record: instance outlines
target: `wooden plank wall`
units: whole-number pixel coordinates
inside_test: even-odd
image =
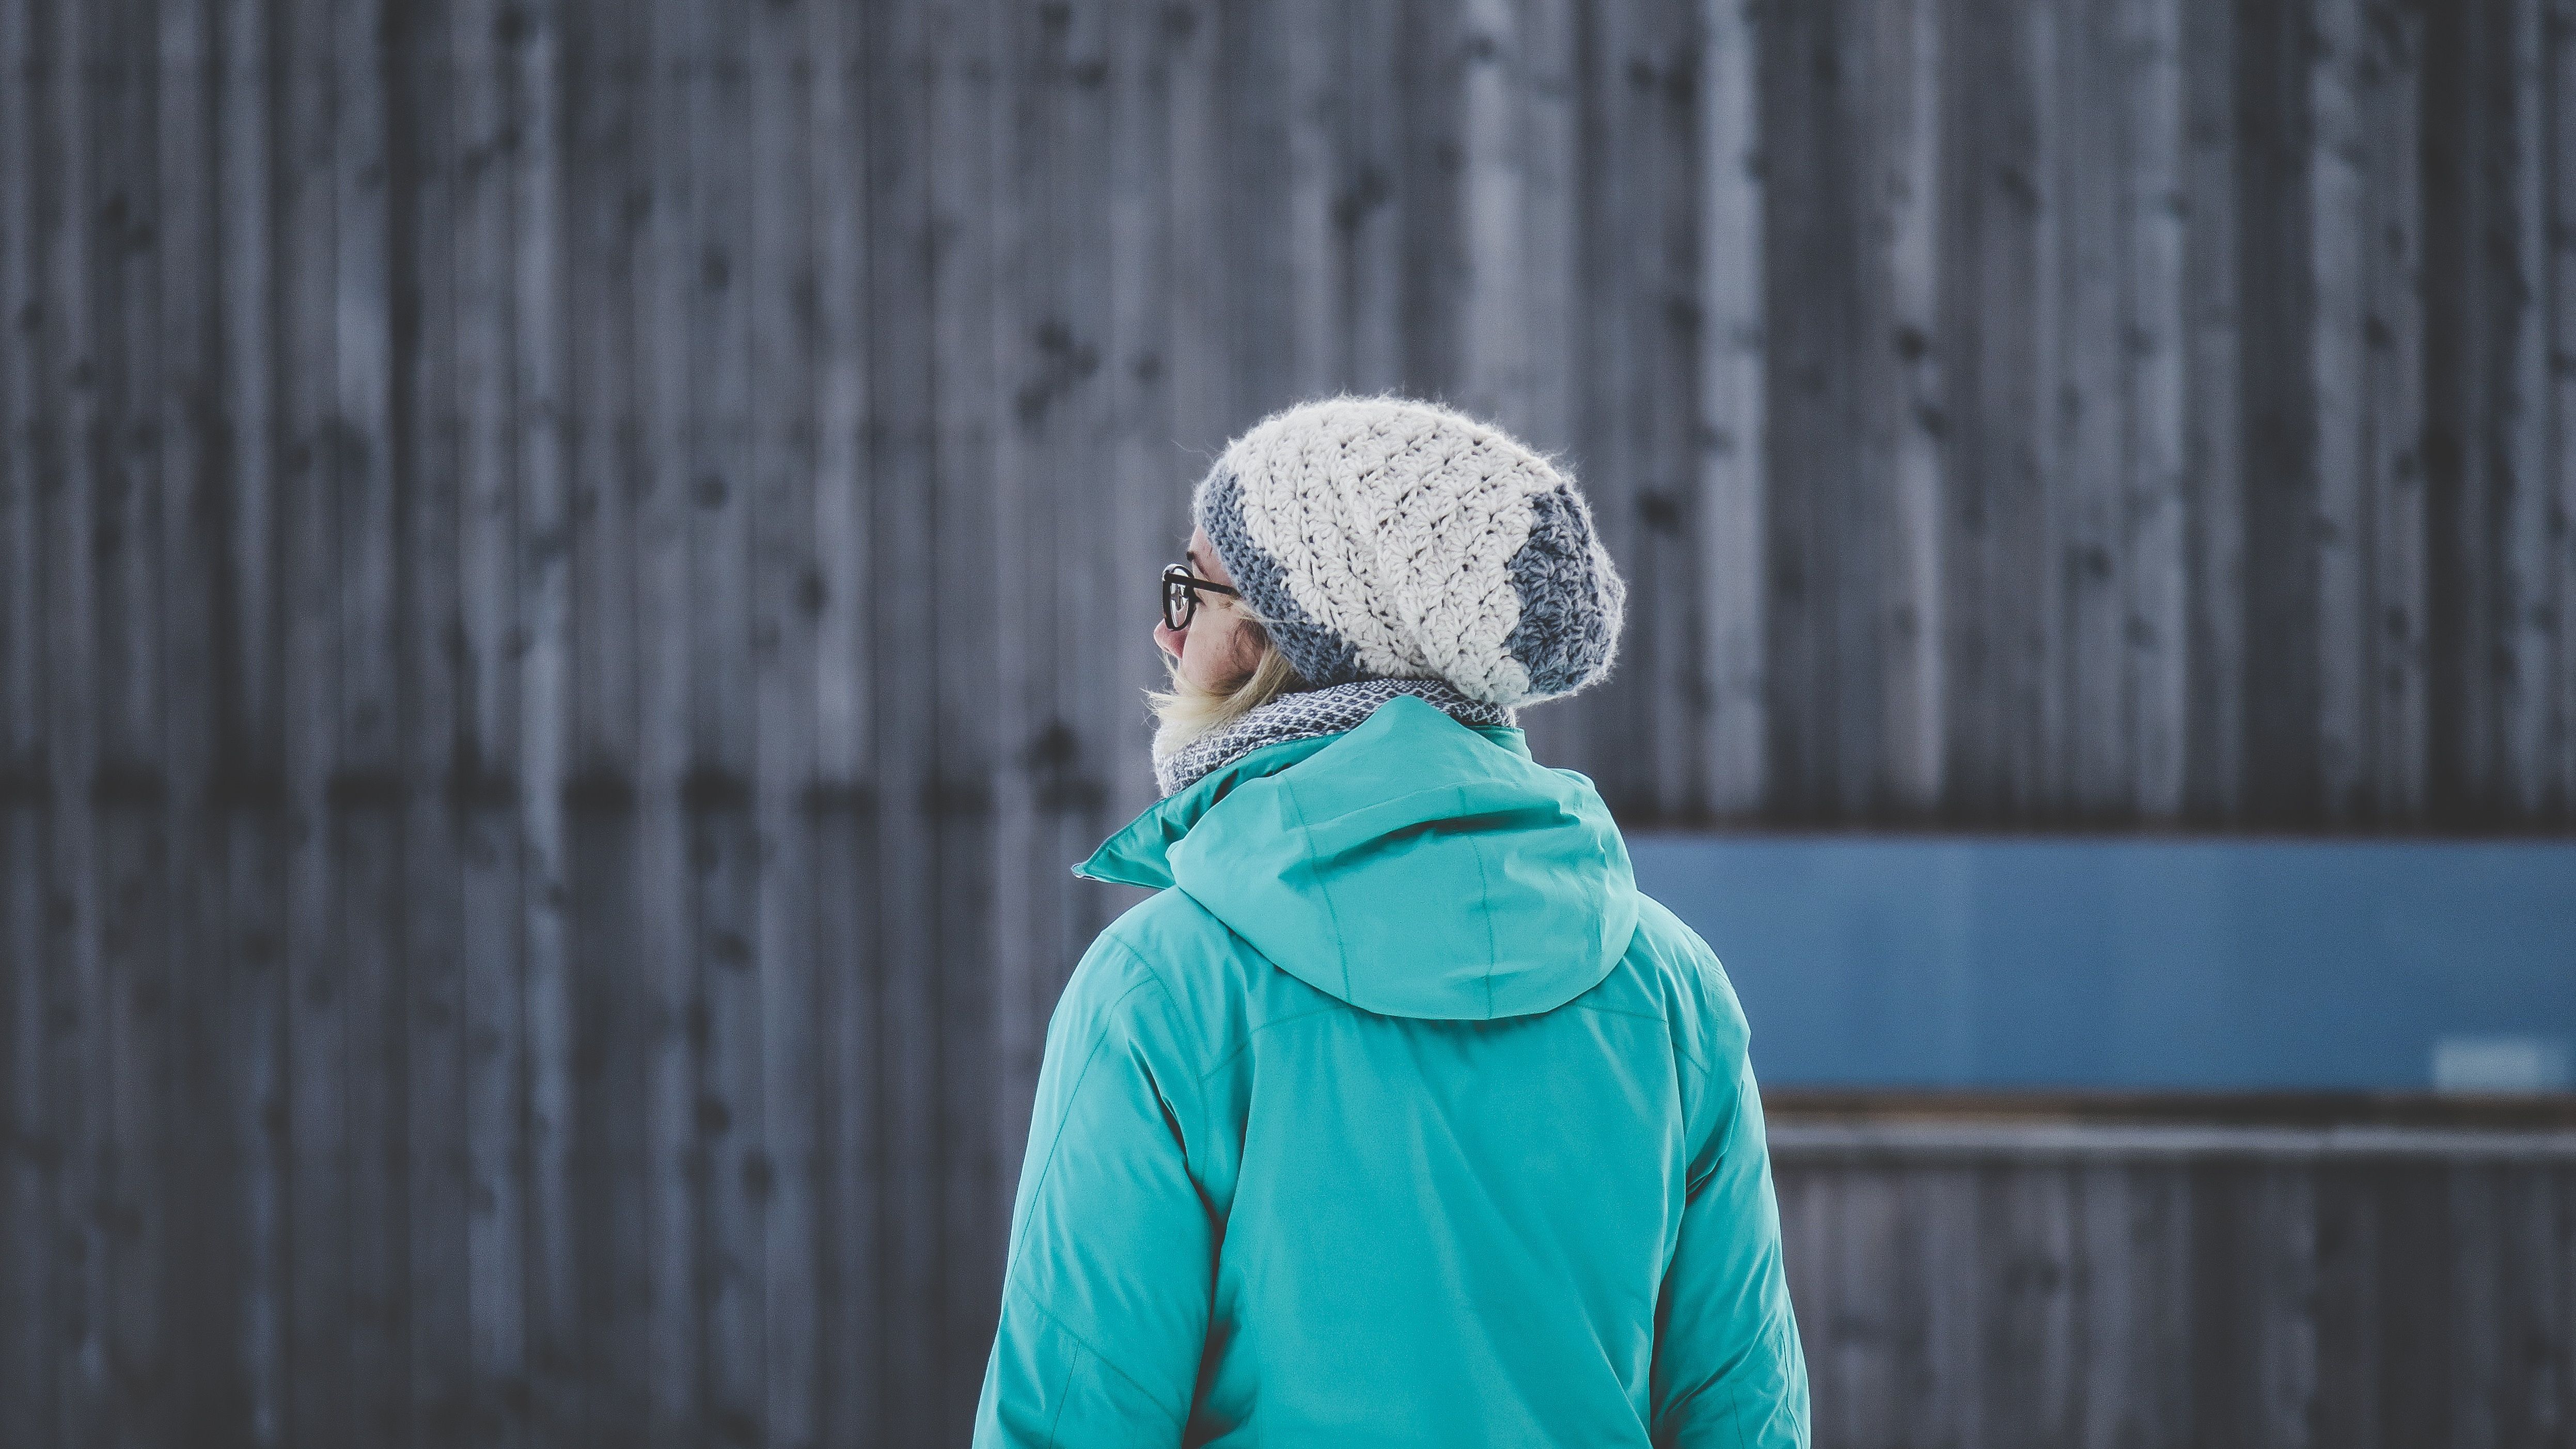
[[[1817,1449],[1954,1444],[2372,1446],[2560,1443],[2576,1417],[2576,1136],[2563,1132],[2183,1127],[1839,1126],[1773,1121],[1771,1133],[1785,1260],[1809,1367]]]
[[[1147,576],[1179,545],[1187,491],[1225,439],[1276,406],[1343,387],[1442,396],[1503,420],[1575,469],[1635,590],[1621,668],[1602,689],[1526,716],[1539,755],[1592,773],[1629,822],[2561,831],[2576,823],[2576,383],[2576,28],[2563,0],[2238,6],[2226,0],[1670,0],[781,0],[0,0],[0,1304],[0,1403],[34,1443],[226,1443],[949,1442],[973,1400],[998,1294],[999,1247],[1047,1014],[1079,949],[1133,894],[1072,881],[1065,867],[1146,803]],[[2016,1208],[2076,1232],[2075,1197]]]

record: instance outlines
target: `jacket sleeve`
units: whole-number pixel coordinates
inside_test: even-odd
[[[1216,1226],[1188,1168],[1188,1134],[1201,1131],[1194,1064],[1176,1030],[1172,1003],[1150,969],[1125,945],[1104,934],[1083,957],[1049,1021],[1024,1165],[1015,1198],[998,1327],[977,1410],[972,1444],[978,1448],[1179,1445],[1193,1398],[1212,1297]]]
[[[1709,1085],[1716,1126],[1689,1171],[1682,1227],[1658,1299],[1652,1371],[1652,1442],[1661,1449],[1806,1449],[1810,1441],[1808,1377],[1782,1265],[1778,1211],[1769,1167],[1759,1092],[1747,1059],[1738,1053]]]

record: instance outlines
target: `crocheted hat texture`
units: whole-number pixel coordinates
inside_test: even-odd
[[[1231,443],[1194,491],[1192,511],[1249,604],[1304,682],[1318,687],[1374,678],[1440,678],[1471,699],[1506,708],[1569,694],[1604,676],[1614,661],[1626,593],[1575,484],[1547,458],[1498,427],[1438,404],[1399,397],[1345,395],[1290,407],[1265,418]]]

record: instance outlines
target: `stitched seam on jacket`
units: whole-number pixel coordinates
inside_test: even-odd
[[[1658,1015],[1619,1008],[1577,1002],[1569,1004],[1586,1011],[1654,1022],[1665,1027],[1668,1039],[1671,1031],[1670,1019]],[[1675,1056],[1696,1068],[1706,1077],[1714,1077],[1713,1070],[1675,1040],[1672,1045]]]
[[[1216,1064],[1200,1075],[1200,1083],[1223,1070],[1245,1051],[1259,1035],[1274,1028],[1315,1017],[1344,1013],[1358,1009],[1337,1000],[1332,1004],[1265,1022],[1247,1032],[1243,1040],[1230,1048]]]
[[[1128,942],[1114,937],[1103,937],[1107,943],[1127,955],[1147,978],[1141,985],[1151,985],[1164,1001],[1175,1026],[1186,1026],[1179,1013],[1179,1002],[1154,966]],[[1210,1140],[1207,1136],[1208,1115],[1203,1084],[1215,1069],[1199,1073],[1184,1064],[1194,1099],[1190,1111],[1202,1142]],[[1196,1185],[1200,1186],[1195,1165],[1189,1159],[1188,1142],[1183,1142],[1184,1173]],[[1186,1049],[1189,1032],[1176,1032],[1175,1039]],[[1121,1006],[1133,990],[1119,997]],[[1225,1060],[1231,1060],[1234,1053],[1230,1052]]]
[[[1493,982],[1492,977],[1498,950],[1491,910],[1479,911],[1487,927],[1488,953],[1483,979],[1488,1021],[1494,1018]],[[1480,899],[1490,897],[1491,885],[1481,850],[1477,847],[1472,836],[1460,835],[1460,839],[1467,844],[1471,857],[1478,866]],[[1461,814],[1470,809],[1463,786],[1457,789]]]
[[[1090,1352],[1088,1345],[1082,1345],[1080,1340],[1059,1326],[1058,1330],[1076,1342],[1081,1352],[1067,1356],[1066,1368],[1058,1383],[1056,1393],[1057,1409],[1049,1419],[1045,1449],[1053,1449],[1057,1442],[1061,1420],[1068,1402],[1072,1378],[1079,1365],[1081,1354]],[[1034,1301],[1034,1294],[1029,1295]]]
[[[1303,859],[1318,899],[1322,901],[1332,931],[1337,957],[1341,960],[1344,989],[1342,999],[1347,1002],[1351,991],[1348,952],[1329,890],[1324,884],[1310,853]],[[1301,836],[1311,833],[1292,790],[1282,790],[1281,799],[1295,817],[1296,828]]]
[[[1128,987],[1101,1012],[1101,1029],[1093,1041],[1081,1068],[1068,1088],[1065,1098],[1068,1104],[1078,1097],[1081,1087],[1109,1037],[1115,1011],[1128,997],[1148,984],[1158,984],[1150,979]],[[1054,1134],[1050,1140],[1046,1159],[1031,1189],[1033,1201],[1051,1173],[1053,1160],[1060,1149],[1063,1136],[1063,1122],[1060,1118],[1054,1125]],[[1028,1220],[1023,1221],[1006,1254],[1006,1262],[1017,1262],[1022,1242],[1035,1219],[1033,1212]]]
[[[1025,1280],[1016,1280],[1015,1285],[1033,1307],[1053,1325],[1121,1379],[1125,1381],[1163,1412],[1170,1412],[1155,1392],[1125,1370],[1075,1330],[1062,1318],[1052,1311]],[[1187,1418],[1186,1413],[1175,1421],[1175,1429],[1186,1429]]]

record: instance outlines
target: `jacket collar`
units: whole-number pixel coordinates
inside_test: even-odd
[[[1342,736],[1334,734],[1288,740],[1252,750],[1153,805],[1107,839],[1086,860],[1071,868],[1077,877],[1160,890],[1174,884],[1167,853],[1208,811],[1238,785],[1289,768]],[[1482,736],[1526,759],[1531,758],[1523,729],[1517,726],[1468,726]]]

